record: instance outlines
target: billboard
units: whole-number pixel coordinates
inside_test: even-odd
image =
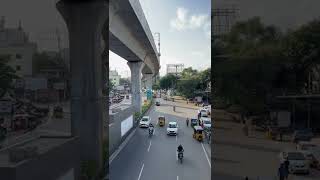
[[[121,122],[121,137],[123,137],[133,126],[133,115],[130,116],[126,119]]]

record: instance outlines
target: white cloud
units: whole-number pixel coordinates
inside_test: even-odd
[[[208,18],[208,16],[206,15],[195,15],[191,16],[189,24],[192,29],[198,28],[204,25],[206,22]]]
[[[178,7],[176,13],[176,17],[170,21],[170,24],[171,28],[176,30],[181,31],[185,30],[203,28],[204,31],[207,36],[211,37],[211,21],[208,14],[193,14],[189,15],[189,11],[186,9],[182,7]]]
[[[184,8],[178,8],[176,13],[177,17],[176,18],[171,20],[170,23],[171,27],[178,30],[182,30],[186,28],[187,26],[187,22],[188,24],[187,18],[188,10]]]
[[[204,25],[203,28],[207,37],[211,39],[211,21],[207,21]]]

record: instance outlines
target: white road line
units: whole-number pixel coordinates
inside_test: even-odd
[[[144,166],[144,164],[143,164],[139,174],[138,180],[140,180]]]
[[[205,155],[211,169],[211,163],[209,159],[206,151],[203,145],[203,143],[201,143],[203,150],[205,154]]]
[[[176,136],[176,143],[177,141],[177,134]]]
[[[110,125],[109,123],[109,127],[110,127],[115,123],[111,123]]]
[[[153,136],[155,133],[155,127],[153,130]]]
[[[150,150],[151,144],[152,144],[150,140],[150,143],[147,151],[149,152]]]
[[[177,176],[177,180],[179,180],[179,176]]]

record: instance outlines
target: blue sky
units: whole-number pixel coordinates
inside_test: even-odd
[[[186,67],[192,66],[193,68],[201,70],[211,66],[211,42],[210,38],[211,28],[211,1],[209,0],[139,0],[143,9],[153,35],[156,32],[160,32],[161,36],[161,53],[160,62],[162,67],[160,71],[161,76],[165,74],[166,67],[165,64],[172,63],[184,63]],[[109,58],[110,60],[110,69],[115,69],[123,76],[130,75],[130,70],[127,65],[125,60],[110,52]]]

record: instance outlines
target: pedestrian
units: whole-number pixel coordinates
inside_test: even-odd
[[[279,180],[285,180],[285,172],[286,172],[284,163],[281,163],[279,168],[278,171]]]
[[[289,165],[291,163],[287,160],[286,159],[284,163],[285,169],[285,179],[288,179],[289,173]]]

